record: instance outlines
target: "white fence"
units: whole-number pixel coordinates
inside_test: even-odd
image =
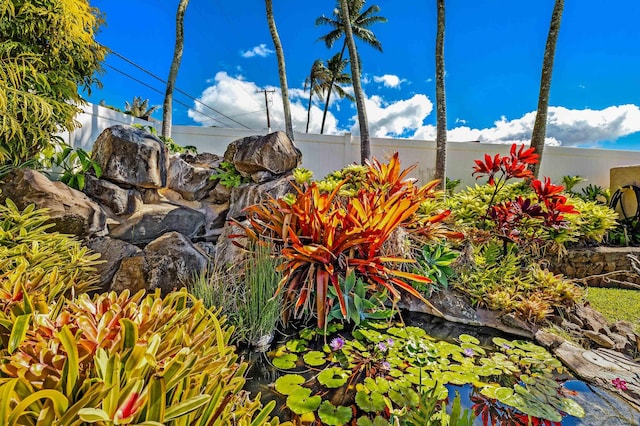
[[[577,175],[588,178],[588,183],[609,187],[609,170],[614,167],[636,164],[640,164],[640,151],[628,151],[559,147],[545,147],[541,175],[549,176],[555,182],[560,182],[565,175]],[[354,162],[360,162],[359,138],[350,134],[340,135],[324,135],[295,133],[295,144],[303,154],[303,166],[313,171],[316,178],[320,178],[332,171]],[[400,139],[372,138],[371,143],[372,156],[383,160],[398,150],[403,166],[418,164],[412,175],[424,183],[431,179],[434,173],[436,149],[434,141]],[[100,132],[112,125],[139,123],[145,125],[153,125],[159,129],[159,123],[154,124],[90,103],[78,117],[83,127],[63,136],[72,146],[89,150]],[[190,126],[173,126],[172,135],[178,145],[193,145],[201,152],[209,152],[222,155],[228,144],[234,140],[261,132],[251,130]],[[498,144],[484,144],[469,142],[449,142],[447,146],[447,177],[461,179],[464,185],[472,185],[475,181],[471,175],[474,159],[482,159],[484,154],[507,153],[510,146]]]

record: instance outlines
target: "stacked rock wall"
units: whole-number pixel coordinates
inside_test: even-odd
[[[151,290],[157,288],[167,292],[184,285],[186,281],[212,264],[216,253],[221,253],[217,262],[234,263],[237,253],[222,235],[230,233],[229,219],[243,220],[243,208],[262,201],[266,196],[279,197],[290,191],[291,171],[301,163],[301,154],[285,134],[278,132],[263,136],[252,136],[232,142],[223,156],[208,153],[179,155],[170,155],[161,140],[143,130],[127,126],[114,126],[101,133],[93,147],[92,157],[102,169],[102,176],[87,175],[84,193],[70,188],[60,182],[52,182],[43,174],[29,169],[13,171],[0,185],[0,201],[10,197],[22,210],[31,203],[40,208],[47,208],[57,231],[76,235],[85,240],[88,247],[102,254],[103,263],[99,269],[101,290]],[[234,188],[225,187],[217,177],[222,160],[231,163],[248,182]]]
[[[589,286],[600,286],[606,284],[606,277],[598,277],[599,275],[608,274],[618,271],[622,271],[620,275],[627,281],[638,284],[640,284],[640,277],[636,274],[626,274],[625,271],[632,271],[632,264],[629,255],[633,256],[640,259],[640,248],[636,247],[610,247],[598,246],[598,247],[574,249],[569,250],[560,260],[554,258],[550,262],[550,269],[555,273],[561,273],[570,278],[582,278],[589,277]]]

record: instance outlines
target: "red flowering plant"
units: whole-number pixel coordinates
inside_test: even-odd
[[[410,259],[384,255],[383,246],[398,227],[413,227],[421,203],[434,196],[436,181],[420,186],[406,176],[411,169],[402,170],[396,153],[386,165],[376,161],[368,163],[365,178],[353,196],[339,196],[344,180],[330,192],[323,191],[316,182],[306,183],[301,187],[295,187],[295,196],[278,199],[271,198],[245,209],[248,225],[240,224],[249,240],[258,241],[265,239],[272,241],[278,246],[283,260],[281,267],[283,278],[277,291],[284,293],[287,302],[283,314],[285,320],[291,317],[299,318],[310,313],[315,314],[318,326],[322,328],[332,307],[329,286],[333,288],[343,316],[347,318],[347,304],[338,278],[352,271],[366,282],[370,292],[385,291],[396,301],[400,298],[402,290],[428,303],[410,283],[430,283],[429,278],[403,270],[400,265],[415,262]],[[433,228],[444,216],[432,222]]]
[[[493,157],[487,154],[484,161],[476,160],[473,174],[476,178],[487,177],[489,185],[494,187],[486,212],[483,217],[484,221],[489,220],[493,228],[504,242],[513,242],[523,245],[539,241],[544,232],[552,236],[566,228],[565,215],[579,213],[573,206],[567,203],[567,197],[563,195],[564,187],[560,185],[553,185],[547,176],[542,180],[535,179],[528,167],[537,163],[539,156],[534,152],[534,148],[525,149],[524,145],[519,148],[513,143],[508,157],[497,154]],[[518,196],[514,199],[494,204],[497,196],[508,180],[516,178],[525,179],[533,193],[531,197]]]

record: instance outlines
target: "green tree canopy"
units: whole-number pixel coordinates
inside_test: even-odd
[[[4,165],[34,165],[51,156],[59,140],[53,134],[78,127],[74,117],[83,101],[78,89],[90,90],[91,84],[98,83],[97,74],[102,71],[101,65],[107,50],[93,38],[103,22],[102,16],[97,9],[90,6],[88,0],[5,0],[0,3],[0,115],[0,163]]]

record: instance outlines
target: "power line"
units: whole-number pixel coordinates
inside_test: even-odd
[[[163,92],[156,88],[151,86],[127,73],[108,64],[105,64],[106,66],[123,75],[150,89],[158,93],[163,94]],[[214,117],[199,111],[196,112],[209,118],[219,123],[224,126],[227,126],[227,124]],[[178,100],[173,101],[191,110],[191,106],[184,103]]]
[[[226,115],[212,107],[202,102],[198,99],[176,87],[175,91],[182,94],[197,103],[228,119],[237,124],[247,129],[252,130],[251,128],[241,123]],[[112,53],[118,57],[142,71],[165,84],[167,84],[166,80],[165,80],[151,72],[129,59],[111,49],[107,48],[111,54]]]

